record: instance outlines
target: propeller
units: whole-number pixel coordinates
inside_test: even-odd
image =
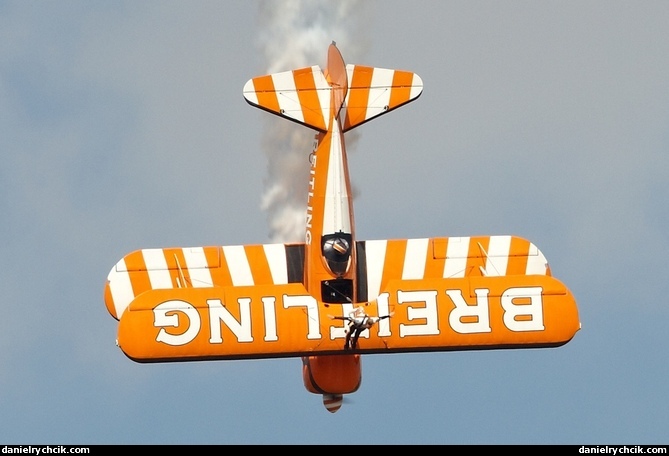
[[[325,408],[331,413],[336,413],[341,407],[344,403],[349,404],[355,403],[347,395],[335,394],[323,394],[322,398]]]

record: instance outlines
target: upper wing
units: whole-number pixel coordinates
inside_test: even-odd
[[[436,238],[357,241],[359,290],[358,295],[360,301],[374,300],[391,280],[418,280],[422,279],[505,276],[518,275],[550,275],[550,269],[545,256],[533,243],[520,237],[504,235],[499,236],[446,237]]]
[[[213,287],[267,285],[282,285],[292,283],[301,283],[303,278],[304,244],[279,244],[195,247],[189,248],[162,248],[137,250],[125,256],[112,268],[108,276],[104,294],[106,306],[111,315],[119,319],[130,303],[144,292],[154,289],[202,288]]]

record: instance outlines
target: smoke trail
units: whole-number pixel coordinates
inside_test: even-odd
[[[267,63],[266,74],[306,67],[317,64],[324,68],[328,44],[335,40],[347,63],[360,63],[358,59],[367,48],[364,33],[366,1],[358,0],[296,0],[280,2],[265,0],[260,2],[260,29],[259,44]],[[261,207],[268,215],[271,242],[294,242],[303,240],[305,226],[307,187],[309,168],[308,156],[312,148],[314,131],[285,120],[272,117],[266,120],[262,142],[262,146],[268,160],[268,172]],[[347,137],[347,144],[351,149],[352,132]]]

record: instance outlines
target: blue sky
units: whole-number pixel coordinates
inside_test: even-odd
[[[329,2],[0,1],[0,290],[0,442],[21,444],[188,443],[469,443],[666,444],[669,419],[669,337],[668,333],[669,215],[669,6],[668,2],[576,1],[367,1],[343,2],[338,9]],[[271,186],[290,173],[289,162],[302,151],[280,152],[286,141],[272,136],[279,130],[293,141],[311,143],[312,132],[247,106],[240,92],[247,79],[270,71],[324,63],[328,43],[336,40],[346,62],[416,71],[426,84],[418,101],[360,127],[348,142],[358,239],[513,234],[530,239],[546,254],[554,275],[567,284],[577,298],[583,329],[562,348],[364,356],[362,386],[334,416],[302,385],[300,359],[140,365],[128,360],[114,344],[117,324],[105,309],[101,292],[109,269],[125,254],[137,248],[264,243],[276,235],[274,210],[263,205]],[[301,188],[301,174],[288,181]]]

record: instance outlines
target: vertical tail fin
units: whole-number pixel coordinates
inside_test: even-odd
[[[326,72],[326,78],[332,88],[333,99],[332,106],[336,118],[339,114],[342,106],[346,98],[348,91],[348,76],[346,66],[342,57],[334,42],[329,46],[328,53],[328,66]]]

